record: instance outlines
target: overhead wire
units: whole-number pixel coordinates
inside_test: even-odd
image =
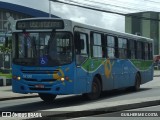
[[[155,3],[158,4],[156,3],[160,4],[160,2],[155,1],[151,0],[144,0],[142,1],[147,1],[153,3]]]
[[[128,5],[130,4],[128,4],[124,3],[123,2],[124,1],[120,1],[118,0],[114,1],[112,0],[112,3],[105,3],[99,2],[92,0],[86,0],[83,2],[88,2],[102,5],[102,6],[106,5],[107,6],[114,7],[126,10],[132,10],[133,11],[134,9],[134,12],[143,12],[147,10],[153,10],[153,8],[154,7],[149,7],[147,6],[145,7],[139,6],[143,9],[137,8],[139,4],[133,4],[136,5],[134,6],[129,6]],[[119,5],[111,4],[115,2],[117,1],[122,2],[120,3],[119,4]],[[64,0],[66,1],[75,2],[77,1],[70,0]],[[124,8],[124,5],[125,4],[126,5],[128,6],[128,8],[127,6],[126,8],[125,6]],[[156,9],[159,9],[160,12],[160,8],[157,8]],[[133,5],[132,2],[131,4]],[[136,7],[136,8],[134,7],[137,6]],[[123,5],[121,5],[122,4],[123,4]],[[155,6],[154,8],[155,9]]]
[[[107,4],[106,5],[112,5],[110,6],[116,5],[117,7],[124,8],[124,7],[124,3],[125,5],[126,6],[128,7],[125,7],[127,9],[131,9],[135,10],[139,11],[137,10],[142,11],[142,10],[145,11],[143,10],[153,9],[154,6],[155,9],[155,5],[158,5],[156,4],[155,4],[152,6],[150,6],[146,5],[145,7],[139,4],[136,4],[136,2],[132,3],[134,2],[127,1],[127,3],[121,0],[113,0],[115,1],[111,0],[108,0],[105,2],[109,1],[110,1],[110,2],[106,4],[107,3],[102,2],[104,1],[98,2],[94,0],[84,0],[87,1],[94,2],[94,3],[103,5]],[[157,6],[156,9],[159,9],[160,12],[160,7]],[[141,1],[137,0],[135,1],[139,2]],[[117,4],[118,1],[118,6]]]
[[[65,4],[73,6],[75,6],[83,8],[97,11],[109,13],[120,15],[128,17],[133,17],[139,19],[147,20],[160,21],[160,19],[150,18],[141,16],[137,16],[132,14],[126,14],[118,12],[116,12],[108,10],[100,9],[101,8],[97,9],[99,8],[95,8],[95,6],[90,6],[92,5],[86,6],[86,4],[82,4],[78,2],[70,0],[63,0],[64,1],[59,0],[51,0],[51,1]],[[70,2],[68,2],[68,1],[72,1]],[[66,3],[65,1],[66,1],[67,1]]]
[[[110,6],[115,7],[119,7],[123,9],[127,9],[128,11],[128,9],[133,10],[137,10],[137,9],[125,7],[124,6],[120,6],[107,3],[96,2],[97,1],[89,0],[84,0],[87,2],[92,2],[97,4],[98,3],[98,4]],[[71,0],[65,0],[68,1],[73,1]]]
[[[86,6],[88,6],[88,4],[81,3],[76,1],[70,0],[63,0],[69,2],[69,3],[73,3],[78,5],[79,4]],[[93,6],[89,5],[90,6],[94,8],[95,8],[99,7],[97,8],[102,9],[102,6],[97,6],[93,5],[95,6],[91,5]],[[114,11],[115,11],[119,12],[121,10],[118,10],[114,9]],[[113,5],[111,5],[114,6],[115,8],[119,6]],[[128,12],[128,8],[123,7],[125,8],[123,9],[126,9]],[[112,9],[110,7],[110,11],[111,9],[113,11],[113,8]],[[120,12],[125,12],[126,11],[122,11]],[[144,12],[142,11],[137,11],[140,12]],[[127,11],[126,14],[128,13]],[[110,5],[109,3],[108,5]],[[104,9],[106,9],[105,7]],[[133,9],[132,8],[132,10],[133,10]],[[136,9],[135,8],[135,10],[136,10]]]

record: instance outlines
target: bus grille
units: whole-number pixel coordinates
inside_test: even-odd
[[[28,88],[31,90],[37,90],[48,91],[52,89],[50,88]]]
[[[25,81],[32,82],[53,82],[57,80],[55,79],[40,79],[42,80],[34,79],[30,79],[24,78]]]
[[[59,70],[22,70],[21,69],[22,73],[29,74],[55,74],[59,72]]]

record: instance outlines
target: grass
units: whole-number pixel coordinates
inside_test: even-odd
[[[0,72],[0,76],[3,76],[10,79],[11,77],[12,79],[12,74],[11,73],[7,74],[4,74]]]

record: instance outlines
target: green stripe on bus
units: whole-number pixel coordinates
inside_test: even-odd
[[[150,66],[152,66],[153,62],[152,60],[131,60],[131,61],[135,66],[137,68],[140,70],[145,70],[149,69]]]
[[[86,69],[85,70],[90,72],[93,71],[94,71],[104,63],[105,59],[88,59],[88,60],[84,62],[86,63],[83,63],[82,67],[84,68],[82,69]],[[93,64],[93,65],[92,66],[92,64]]]

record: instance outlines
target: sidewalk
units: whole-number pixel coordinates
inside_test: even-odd
[[[160,70],[154,70],[154,75],[155,77],[160,76]]]
[[[32,94],[23,94],[13,93],[12,91],[12,87],[10,86],[0,86],[0,101],[9,100],[14,99],[18,99],[27,98],[38,97],[38,94],[34,94],[36,93]]]
[[[12,87],[10,86],[0,86],[0,101],[8,100],[15,99],[29,98],[38,97],[38,94],[34,93],[35,94],[23,94],[13,93],[12,91]],[[154,72],[154,76],[157,77],[159,77],[160,75],[160,70],[155,70]]]

